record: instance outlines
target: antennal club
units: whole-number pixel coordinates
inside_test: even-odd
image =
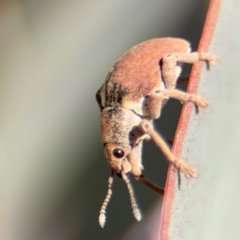
[[[125,182],[127,186],[129,192],[131,204],[133,210],[133,214],[137,221],[140,221],[141,219],[141,213],[137,205],[134,194],[133,189],[130,182],[128,177],[127,176],[124,172],[123,170],[122,172],[122,178]]]
[[[101,207],[99,215],[99,225],[103,228],[105,224],[106,220],[106,209],[109,202],[112,194],[112,190],[113,176],[111,175],[108,180],[108,189],[107,194]]]

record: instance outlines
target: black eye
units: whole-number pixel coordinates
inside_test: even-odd
[[[121,149],[117,148],[113,150],[113,155],[117,158],[122,158],[124,155],[124,151]]]

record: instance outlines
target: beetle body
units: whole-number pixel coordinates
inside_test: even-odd
[[[109,72],[102,90],[101,94],[103,98],[102,106],[106,106],[115,105],[130,109],[142,116],[149,116],[149,112],[147,108],[147,98],[155,93],[163,90],[166,88],[174,88],[176,83],[165,82],[161,70],[161,59],[170,53],[185,52],[190,52],[190,47],[188,42],[182,39],[172,38],[161,38],[159,39],[153,39],[142,43],[132,48],[122,56]],[[174,67],[174,80],[177,79],[181,71],[181,66],[179,64]]]
[[[207,101],[203,98],[197,95],[183,92],[175,89],[176,83],[181,71],[181,65],[184,63],[194,63],[199,61],[214,62],[218,62],[219,58],[212,54],[203,52],[190,52],[190,47],[188,42],[182,39],[174,38],[158,38],[141,43],[132,48],[121,57],[109,72],[104,83],[98,91],[96,96],[101,112],[101,134],[105,155],[112,173],[109,179],[109,183],[108,192],[101,209],[99,219],[100,225],[103,227],[105,223],[105,215],[107,203],[109,202],[112,192],[111,187],[113,174],[120,176],[127,184],[135,217],[140,220],[140,213],[138,209],[134,198],[132,189],[126,174],[131,172],[135,178],[155,191],[159,193],[163,193],[162,189],[157,187],[146,179],[142,173],[143,168],[141,154],[142,144],[142,140],[147,139],[152,139],[159,148],[161,149],[167,160],[182,171],[187,178],[196,177],[196,170],[180,159],[177,159],[172,153],[163,139],[154,129],[152,125],[152,120],[159,118],[161,113],[161,109],[169,98],[175,98],[182,102],[192,102],[197,105],[204,108],[208,106]]]

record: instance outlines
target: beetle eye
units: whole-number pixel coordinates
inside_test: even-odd
[[[124,151],[121,149],[117,148],[113,150],[113,155],[117,158],[122,158],[124,155]]]

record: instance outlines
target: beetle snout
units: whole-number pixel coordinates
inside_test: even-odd
[[[105,145],[105,156],[112,171],[117,174],[121,174],[122,170],[123,171],[126,173],[130,171],[131,169],[130,163],[129,163],[127,159],[127,155],[129,154],[129,150],[117,144],[112,143],[108,143],[106,144]]]

